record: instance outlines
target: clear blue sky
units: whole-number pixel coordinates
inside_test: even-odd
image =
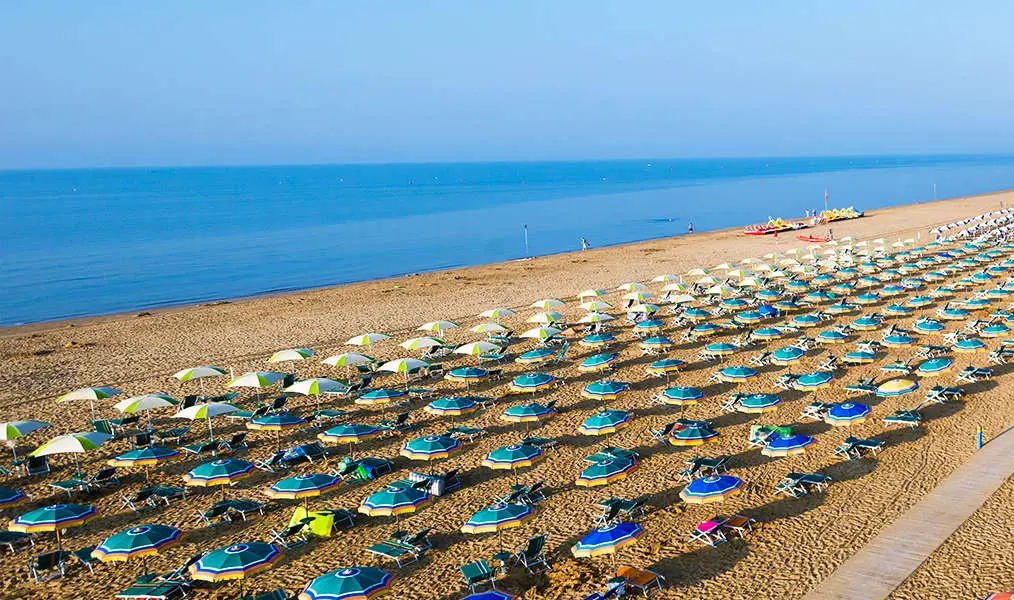
[[[644,2],[537,0],[400,1],[90,1],[44,2],[8,0],[0,5],[0,55],[3,59],[0,99],[0,168],[79,166],[544,159],[898,153],[1014,152],[1014,35],[1014,4],[1008,0],[970,2],[938,1],[786,1]]]

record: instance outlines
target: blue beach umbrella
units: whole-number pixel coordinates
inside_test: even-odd
[[[754,330],[751,334],[751,337],[755,339],[768,340],[778,339],[783,338],[785,334],[782,330],[772,327],[767,327]]]
[[[590,356],[584,359],[578,366],[579,371],[584,372],[594,372],[606,370],[619,360],[619,355],[616,353],[604,353]]]
[[[986,345],[980,340],[972,338],[960,339],[952,345],[952,350],[961,353],[974,353],[986,349]]]
[[[546,347],[537,348],[522,354],[515,359],[516,362],[522,364],[538,364],[544,362],[554,355],[556,350]]]
[[[686,366],[686,362],[682,360],[678,359],[667,358],[654,362],[647,367],[647,372],[652,375],[666,373],[677,372],[681,369]]]
[[[894,333],[883,337],[881,343],[885,346],[895,348],[908,346],[914,344],[915,339],[907,335]]]
[[[813,391],[829,387],[833,379],[833,373],[826,371],[817,371],[800,376],[793,384],[796,389],[802,391]]]
[[[846,402],[844,403],[836,404],[829,409],[825,417],[825,421],[834,426],[848,426],[864,422],[871,411],[870,407],[861,403]]]
[[[750,367],[742,366],[730,366],[719,370],[717,374],[718,378],[725,382],[732,383],[741,383],[757,377],[759,375],[758,371]]]
[[[650,319],[638,323],[634,325],[634,329],[638,331],[655,331],[664,328],[664,322],[654,319]]]
[[[662,392],[661,397],[662,401],[666,404],[683,406],[696,404],[704,395],[702,391],[696,388],[690,387],[674,387],[666,389]]]
[[[798,315],[790,319],[790,324],[799,327],[806,328],[813,327],[820,324],[821,322],[820,318],[814,315],[808,314]]]
[[[621,548],[634,544],[643,531],[640,525],[630,522],[620,522],[595,529],[584,536],[572,548],[572,554],[578,558],[596,556],[615,553]]]
[[[592,399],[611,400],[616,398],[620,394],[628,390],[630,386],[629,383],[610,380],[602,380],[586,385],[583,389],[581,395],[586,398]]]
[[[705,477],[694,479],[681,490],[680,496],[686,503],[702,504],[719,502],[741,493],[745,483],[739,478],[727,475],[713,475]]]
[[[953,366],[953,360],[945,357],[940,357],[927,360],[920,364],[915,371],[918,376],[925,377],[938,376],[951,370]]]
[[[815,439],[811,437],[797,434],[793,434],[788,436],[774,436],[769,439],[761,451],[762,455],[773,457],[782,457],[800,454],[815,443]]]

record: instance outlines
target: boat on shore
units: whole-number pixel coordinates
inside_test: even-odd
[[[846,208],[826,210],[815,216],[808,219],[788,220],[780,218],[771,218],[765,223],[749,225],[744,230],[744,235],[761,236],[779,232],[800,230],[833,222],[854,219],[864,216],[864,212],[858,210],[851,206]]]

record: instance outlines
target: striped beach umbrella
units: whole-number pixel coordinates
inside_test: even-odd
[[[884,307],[884,313],[894,316],[903,316],[907,315],[911,313],[910,309],[900,305],[894,304]]]
[[[437,347],[441,347],[445,345],[444,340],[431,336],[422,336],[420,337],[413,337],[399,344],[400,347],[409,350],[422,350]]]
[[[818,371],[802,375],[793,382],[793,386],[800,391],[813,391],[829,387],[833,379],[833,374],[828,371]]]
[[[17,506],[30,499],[28,495],[18,490],[4,488],[0,488],[0,509],[9,508]]]
[[[141,466],[145,468],[145,480],[149,480],[149,473],[150,467],[159,463],[166,462],[178,456],[179,452],[173,449],[157,446],[151,446],[130,451],[115,457],[107,461],[108,465],[116,467],[124,467]]]
[[[427,412],[438,415],[445,416],[458,416],[473,413],[479,409],[479,405],[473,397],[467,396],[463,397],[454,396],[435,399],[423,409]]]
[[[783,338],[786,333],[780,329],[773,327],[766,327],[762,328],[758,328],[751,333],[751,338],[762,340],[771,340]]]
[[[905,302],[905,306],[909,308],[915,309],[919,309],[928,306],[933,303],[933,299],[929,297],[925,296],[916,296],[909,299]]]
[[[391,336],[380,333],[373,333],[371,332],[354,336],[345,342],[346,345],[366,346],[370,348],[377,343],[391,338]]]
[[[980,336],[987,338],[994,338],[1004,336],[1011,332],[1011,328],[1003,323],[998,323],[984,327],[980,332]]]
[[[692,307],[687,309],[683,312],[683,316],[691,320],[695,320],[704,319],[712,316],[713,315],[709,312],[699,308]]]
[[[887,347],[904,347],[909,346],[915,343],[915,339],[908,335],[895,333],[883,337],[881,341],[882,344]]]
[[[845,403],[836,404],[829,409],[825,417],[825,421],[834,426],[849,426],[864,422],[871,411],[870,407],[861,403],[847,402]]]
[[[0,441],[6,441],[12,452],[15,460],[17,460],[17,447],[14,441],[33,432],[50,426],[49,423],[35,420],[18,421],[0,422]]]
[[[89,401],[91,409],[91,420],[95,421],[94,401],[101,400],[124,393],[123,391],[116,388],[106,386],[104,387],[88,387],[82,388],[63,394],[57,398],[57,403],[86,400]]]
[[[686,366],[686,362],[679,359],[668,358],[653,362],[647,368],[648,375],[666,374],[679,371],[681,369]]]
[[[399,358],[382,364],[377,370],[379,371],[402,374],[407,387],[409,373],[410,374],[430,367],[430,363],[419,359],[411,358]]]
[[[122,413],[127,414],[132,414],[142,411],[148,412],[153,409],[164,408],[170,408],[176,406],[177,402],[170,395],[159,393],[154,393],[128,398],[118,402],[113,406]],[[150,413],[149,415],[149,425],[150,423]]]
[[[793,434],[788,436],[774,436],[769,439],[761,451],[761,455],[772,457],[785,457],[804,453],[806,449],[813,445],[816,440],[811,437],[797,434]]]
[[[314,355],[314,351],[306,348],[294,348],[277,351],[268,360],[269,363],[300,361],[310,358]]]
[[[872,316],[863,316],[851,321],[850,328],[857,331],[872,331],[881,327],[882,323],[880,319]]]
[[[582,422],[578,429],[579,433],[586,435],[607,435],[615,432],[628,426],[632,420],[632,414],[626,411],[612,410],[603,410],[589,417]]]
[[[515,360],[516,363],[529,365],[540,364],[548,360],[558,352],[551,348],[545,347],[541,347],[526,352],[518,356]]]
[[[723,299],[719,304],[720,307],[730,310],[734,310],[742,308],[748,306],[748,304],[744,299],[740,298],[729,298],[727,299]]]
[[[312,580],[298,597],[298,600],[371,600],[387,594],[394,577],[382,569],[371,567],[349,567],[336,570],[316,578]]]
[[[229,381],[225,387],[248,387],[258,389],[263,389],[271,386],[284,378],[284,375],[280,373],[267,371],[254,371],[245,373]]]
[[[847,340],[847,336],[840,331],[832,329],[833,330],[826,330],[819,333],[815,338],[817,342],[828,344],[838,344],[843,343]]]
[[[662,392],[661,397],[662,402],[669,405],[684,406],[694,405],[704,396],[703,392],[697,388],[680,386],[682,387],[678,387],[668,388]]]
[[[10,522],[8,529],[24,533],[55,532],[58,548],[62,548],[61,532],[65,529],[83,525],[97,516],[97,510],[92,506],[76,504],[58,504],[44,507],[34,510],[19,516]]]
[[[208,377],[218,377],[228,375],[225,370],[212,366],[200,366],[181,370],[172,376],[182,382],[202,379]],[[203,396],[203,387],[202,394]]]
[[[622,548],[634,544],[643,532],[642,526],[628,521],[604,526],[593,530],[580,539],[570,550],[575,558],[583,558],[615,553]]]
[[[914,323],[913,328],[920,333],[927,334],[940,333],[945,329],[943,325],[935,320],[927,319],[920,319]]]
[[[866,351],[856,351],[847,353],[842,357],[842,361],[848,364],[856,365],[871,364],[877,360],[876,354]]]
[[[719,502],[741,493],[744,483],[741,479],[727,475],[713,475],[695,479],[688,483],[679,494],[684,501],[691,504],[703,504]]]
[[[616,340],[615,336],[611,333],[601,333],[587,336],[579,341],[579,344],[587,347],[596,348],[609,345]]]
[[[613,458],[594,463],[581,471],[575,483],[581,487],[593,487],[605,485],[624,479],[638,466],[637,461],[631,458]]]
[[[918,381],[902,378],[887,381],[879,386],[876,391],[876,395],[880,397],[895,397],[907,394],[912,392],[919,388]]]
[[[729,383],[742,383],[757,377],[760,373],[755,369],[744,366],[730,366],[722,369],[717,372],[717,376],[721,381]]]
[[[260,416],[250,419],[246,424],[247,429],[258,431],[272,431],[279,432],[298,428],[307,423],[302,417],[288,413],[275,413]]]
[[[695,446],[719,440],[718,439],[720,433],[708,427],[700,426],[688,426],[674,431],[667,440],[669,444],[678,447]]]
[[[956,341],[951,347],[953,351],[960,353],[974,353],[986,349],[986,345],[981,340],[973,338],[966,338]]]
[[[321,361],[329,366],[342,367],[350,367],[362,364],[373,363],[376,361],[371,357],[357,353],[344,353],[331,356]]]
[[[635,324],[633,327],[634,331],[639,332],[652,332],[660,330],[664,328],[665,324],[663,321],[655,319],[649,319]]]
[[[270,486],[265,492],[271,499],[302,499],[306,509],[308,498],[315,497],[334,490],[341,486],[343,480],[332,474],[307,473],[282,479]]]
[[[262,542],[247,542],[216,549],[206,554],[193,564],[189,566],[189,572],[192,579],[212,582],[232,580],[242,580],[253,576],[268,569],[280,559],[282,555],[281,551],[274,545]]]
[[[507,308],[494,308],[482,312],[477,316],[498,320],[505,317],[512,316],[516,314],[515,312]]]
[[[741,324],[748,325],[757,323],[767,318],[764,314],[758,311],[747,311],[738,313],[733,318],[733,320]]]
[[[519,337],[528,339],[547,340],[561,333],[562,330],[554,327],[546,326],[539,326],[541,327],[534,328],[524,332]]]
[[[498,353],[503,349],[499,345],[484,341],[478,341],[465,344],[454,349],[452,353],[470,356],[479,356],[490,353]],[[501,326],[497,325],[497,330],[490,331],[502,331],[506,329]]]
[[[450,371],[445,375],[444,379],[452,382],[465,383],[466,387],[473,383],[479,382],[489,377],[489,372],[485,369],[474,367],[460,367]]]
[[[125,561],[137,558],[144,558],[158,553],[180,543],[183,532],[177,528],[165,525],[140,525],[114,534],[95,547],[91,554],[95,558],[103,562]]]
[[[563,301],[553,298],[549,298],[545,299],[539,300],[529,305],[530,308],[534,308],[543,310],[547,310],[566,305]]]
[[[703,323],[693,327],[690,331],[691,335],[701,337],[706,337],[718,334],[724,330],[720,327],[710,323]]]
[[[410,440],[405,443],[400,451],[401,455],[412,460],[434,461],[446,458],[460,451],[462,447],[460,440],[444,435],[429,435]]]
[[[517,405],[508,407],[504,412],[501,418],[505,421],[516,423],[529,423],[538,421],[549,418],[556,414],[556,409],[539,403],[529,403],[531,404]]]
[[[640,344],[641,348],[646,349],[659,349],[664,350],[676,345],[673,341],[667,337],[659,335],[647,338],[641,341]]]
[[[630,387],[628,383],[604,379],[588,384],[583,388],[581,393],[582,397],[590,399],[611,400],[616,398]]]
[[[596,372],[610,369],[619,359],[619,355],[615,353],[603,353],[590,356],[584,359],[578,366],[579,371],[584,372]]]
[[[516,503],[508,503],[506,504],[498,504],[482,509],[471,516],[461,528],[462,533],[473,534],[499,532],[506,529],[515,528],[528,521],[535,515],[532,506]]]
[[[543,451],[536,446],[525,444],[511,444],[496,449],[486,454],[481,464],[485,467],[495,470],[512,470],[517,484],[517,472],[519,468],[529,467],[546,457]]]
[[[221,486],[224,494],[224,487],[251,475],[255,469],[254,465],[248,461],[236,459],[218,459],[199,465],[185,475],[184,480],[187,485],[203,487]]]
[[[937,376],[950,371],[954,364],[952,359],[944,357],[930,359],[921,363],[914,372],[921,377],[930,377]]]
[[[548,389],[554,385],[556,380],[553,376],[542,373],[529,373],[518,376],[511,382],[509,386],[512,391],[519,392],[530,392],[534,393],[543,390]]]
[[[41,445],[28,455],[34,457],[68,453],[73,454],[78,475],[80,475],[80,469],[77,454],[88,452],[97,448],[113,437],[109,434],[96,432],[84,432],[57,436]]]
[[[736,404],[736,410],[742,413],[753,414],[770,412],[775,410],[782,400],[777,395],[760,393],[748,395],[740,399]]]
[[[400,515],[412,513],[432,502],[432,498],[428,492],[414,487],[410,487],[397,484],[393,484],[371,494],[365,498],[358,509],[359,512],[370,516],[394,516],[400,519]]]
[[[970,314],[968,311],[961,309],[950,307],[944,307],[937,310],[936,313],[939,318],[946,320],[963,320],[968,318]]]
[[[349,453],[351,458],[353,452],[353,444],[354,444],[381,436],[385,430],[377,426],[366,424],[340,424],[325,431],[318,434],[317,438],[323,442],[344,443],[349,444]]]
[[[856,306],[842,302],[841,302],[827,306],[823,309],[825,313],[837,316],[851,313],[857,310]]]
[[[214,417],[235,412],[240,408],[232,404],[221,402],[207,402],[184,408],[171,417],[174,418],[182,418],[192,420],[207,420],[209,432],[209,440],[214,440],[212,421]]]
[[[305,396],[319,396],[326,393],[335,393],[342,394],[347,393],[350,387],[347,383],[329,378],[319,377],[314,378],[302,379],[283,389],[284,392],[297,394]]]
[[[787,346],[775,350],[771,355],[770,359],[773,364],[780,366],[788,366],[799,363],[805,354],[805,350],[797,346]]]
[[[727,356],[732,354],[739,350],[739,347],[729,343],[721,342],[719,343],[714,343],[706,345],[703,350],[706,353],[718,356]]]
[[[354,400],[355,404],[364,405],[379,405],[383,406],[408,395],[408,391],[404,390],[382,388],[380,389],[372,390],[361,395]]]
[[[875,292],[866,292],[856,296],[855,300],[857,304],[866,305],[874,304],[880,301],[880,297],[879,293]]]
[[[529,323],[539,323],[547,325],[563,320],[563,315],[557,312],[550,311],[546,312],[540,312],[533,315],[525,321]]]

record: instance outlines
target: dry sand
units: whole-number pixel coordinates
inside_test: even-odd
[[[784,393],[785,405],[766,415],[721,414],[718,398],[733,388],[706,384],[716,366],[696,362],[697,346],[679,346],[672,355],[694,363],[677,381],[703,388],[708,397],[687,416],[712,419],[722,434],[717,443],[690,450],[652,444],[647,431],[673,419],[673,408],[651,406],[647,398],[664,387],[664,381],[645,377],[645,359],[623,329],[622,361],[613,378],[635,383],[633,389],[610,406],[634,411],[634,424],[610,438],[611,444],[639,450],[644,457],[636,472],[607,490],[574,486],[582,461],[602,440],[576,434],[577,427],[599,404],[579,397],[580,388],[597,377],[577,373],[576,364],[589,350],[572,345],[571,361],[550,371],[568,378],[568,385],[540,397],[558,399],[560,415],[533,431],[560,440],[562,448],[522,477],[523,482],[546,478],[550,492],[531,522],[503,536],[512,547],[534,533],[549,531],[552,572],[536,578],[517,568],[498,587],[531,598],[574,598],[603,587],[611,559],[571,559],[569,548],[591,525],[595,502],[607,496],[655,495],[638,544],[622,551],[616,562],[653,569],[667,576],[666,598],[798,598],[974,453],[974,427],[981,424],[989,437],[1014,422],[1014,408],[1004,390],[1008,368],[995,380],[971,386],[968,400],[925,409],[929,424],[918,430],[884,430],[879,418],[916,403],[916,396],[871,401],[875,417],[849,432],[809,421],[797,428],[819,440],[805,455],[772,460],[746,447],[750,423],[790,424],[809,400],[839,401],[844,384],[880,375],[876,364],[840,371],[835,387],[810,394]],[[317,350],[319,358],[350,349],[340,343],[357,332],[384,331],[396,337],[376,348],[382,359],[408,355],[396,345],[424,321],[447,318],[463,326],[446,334],[452,344],[471,340],[477,312],[495,306],[522,307],[541,297],[558,297],[569,302],[562,312],[575,321],[580,313],[573,296],[587,287],[604,288],[803,245],[789,236],[749,238],[731,230],[506,263],[214,305],[9,329],[0,336],[0,398],[6,419],[39,418],[55,425],[19,446],[22,453],[54,434],[87,429],[88,405],[54,404],[57,394],[86,385],[113,385],[133,394],[160,391],[176,394],[197,390],[195,383],[181,389],[170,374],[185,367],[207,364],[243,371],[269,368],[265,358],[278,349],[303,345]],[[396,576],[392,598],[456,598],[466,595],[457,566],[497,552],[496,535],[470,536],[458,532],[464,520],[510,486],[511,475],[478,466],[485,452],[520,438],[524,429],[499,420],[504,407],[520,398],[511,395],[488,411],[459,421],[489,430],[490,435],[436,468],[462,467],[464,488],[402,521],[402,528],[435,527],[435,550],[407,568],[387,567]],[[183,546],[149,561],[154,569],[171,567],[195,551],[265,537],[286,522],[294,504],[273,500],[265,517],[207,530],[195,523],[195,509],[212,504],[217,495],[195,488],[187,501],[139,515],[120,509],[119,494],[142,487],[141,475],[124,470],[125,482],[120,489],[79,498],[98,507],[99,519],[67,534],[66,546],[75,548],[98,543],[114,531],[150,521],[186,529]],[[982,595],[1003,582],[1004,555],[979,540],[995,530],[1010,546],[1008,486],[976,516],[987,529],[965,526],[897,594],[898,598]],[[286,552],[285,560],[250,582],[246,589],[300,591],[311,578],[342,566],[377,562],[364,549],[397,528],[390,519],[363,519],[352,532]],[[926,237],[929,227],[998,208],[1001,199],[1010,205],[1014,192],[875,211],[862,220],[834,224],[836,237]],[[5,597],[104,598],[126,588],[140,566],[98,567],[94,576],[77,567],[66,578],[41,585],[27,582],[24,554],[0,559]],[[672,506],[681,488],[673,476],[689,455],[732,455],[730,473],[747,481],[746,492],[717,506],[690,506],[684,513]],[[752,537],[714,548],[687,543],[689,531],[713,511],[746,513],[761,523]],[[822,471],[836,481],[827,493],[794,500],[772,495],[774,483],[789,471]],[[885,440],[888,448],[875,460],[840,462],[831,451],[848,433]],[[802,363],[788,369],[766,367],[743,391],[769,391],[778,373],[813,371],[827,352],[841,354],[842,346],[811,351]],[[311,501],[313,506],[356,507],[365,495],[383,486],[378,480]],[[356,453],[395,458],[398,470],[419,466],[397,456],[403,437],[361,444]],[[40,478],[1,482],[34,495],[30,508],[60,500]],[[260,473],[237,484],[230,494],[266,500],[260,490],[282,476]],[[413,436],[444,431],[449,421],[415,409]],[[180,486],[183,474],[201,461],[189,459],[159,469],[158,481]],[[88,470],[130,446],[117,438],[83,461]],[[273,448],[272,436],[251,431],[252,449],[239,457],[265,458]],[[343,376],[313,359],[297,366],[299,376]],[[73,462],[67,457],[53,457],[50,481],[72,475]],[[196,597],[235,597],[236,583],[201,589]],[[486,395],[501,395],[519,367],[511,363],[502,383],[480,389]],[[985,363],[985,355],[957,355],[955,369]],[[375,422],[380,410],[356,407],[355,421]],[[524,309],[504,323],[520,331],[532,310]],[[744,364],[760,347],[726,359],[723,364]],[[99,403],[100,416],[118,417],[108,401]],[[308,441],[313,433],[286,434],[286,442]],[[878,364],[914,353],[893,349]],[[52,534],[41,534],[38,550],[53,546]],[[456,387],[436,380],[429,385],[440,393]],[[973,568],[982,574],[971,585],[962,575]],[[215,429],[223,434],[239,429],[222,421]],[[199,423],[188,441],[198,441],[203,433]],[[215,382],[208,393],[221,391],[222,382]],[[893,321],[908,326],[915,316]],[[305,413],[313,406],[297,399]],[[450,366],[471,363],[459,357]],[[8,510],[8,518],[27,508]]]

